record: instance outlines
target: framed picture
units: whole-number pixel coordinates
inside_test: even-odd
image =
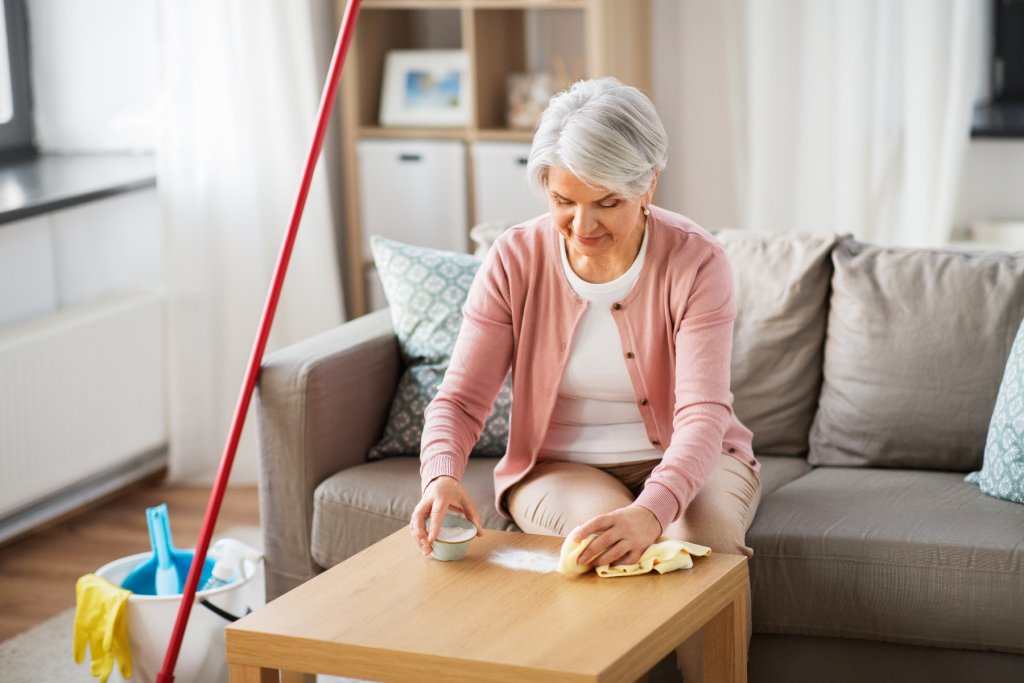
[[[386,53],[380,111],[380,125],[385,126],[460,127],[469,125],[471,94],[468,76],[468,59],[465,50],[393,50]]]

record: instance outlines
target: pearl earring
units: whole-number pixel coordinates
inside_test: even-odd
[[[645,216],[649,216],[650,215],[650,211],[648,207],[646,206],[644,207],[643,208],[643,212]]]

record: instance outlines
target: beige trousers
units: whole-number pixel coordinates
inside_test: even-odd
[[[508,509],[516,523],[524,532],[565,537],[576,527],[597,516],[630,505],[643,489],[644,483],[660,460],[608,466],[597,466],[561,461],[539,461],[528,475],[506,492]],[[713,551],[752,557],[754,551],[745,544],[745,534],[751,524],[760,500],[760,476],[732,456],[722,454],[714,470],[689,506],[662,532],[668,538],[693,542],[711,547]],[[676,660],[685,683],[703,683],[703,632],[699,631],[676,650]],[[748,608],[746,637],[748,644],[751,634],[751,616]],[[751,605],[748,585],[747,605]]]

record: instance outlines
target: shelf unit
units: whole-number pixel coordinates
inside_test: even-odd
[[[345,300],[350,319],[369,312],[368,279],[373,267],[364,255],[357,147],[360,140],[444,140],[465,143],[465,209],[467,227],[489,218],[478,215],[474,202],[474,175],[472,145],[478,142],[532,142],[532,130],[510,129],[505,124],[505,84],[508,73],[547,70],[556,58],[566,65],[569,81],[611,75],[650,94],[650,0],[364,0],[343,74],[341,88],[342,152],[346,170],[344,191],[347,231],[345,247]],[[472,102],[469,125],[458,128],[385,128],[377,125],[386,53],[395,49],[462,49],[467,51]],[[347,1],[337,0],[338,18],[342,15]],[[468,229],[464,247],[470,248]]]

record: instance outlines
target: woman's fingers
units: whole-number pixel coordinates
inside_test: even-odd
[[[613,524],[608,515],[599,515],[586,522],[575,529],[570,533],[570,537],[577,542],[581,541],[594,533],[600,534],[612,527]]]
[[[590,554],[590,546],[581,558],[581,564],[587,564],[593,561],[598,565],[613,564],[629,553],[628,544],[624,538],[613,542],[605,548],[602,552],[598,553]]]
[[[578,564],[583,565],[587,564],[598,558],[621,539],[620,537],[610,532],[599,533],[584,550],[578,559]],[[584,540],[588,536],[583,536]]]
[[[413,513],[410,526],[413,537],[419,542],[425,540],[427,535],[425,524],[427,513],[426,499],[421,499],[414,510]]]
[[[438,484],[431,483],[426,489],[422,498],[414,510],[410,525],[412,534],[424,555],[430,553],[432,543],[438,538],[446,512],[454,511],[462,514],[477,527],[477,536],[483,536],[483,521],[473,499],[456,479],[449,477],[442,477],[435,480]],[[429,526],[426,521],[429,516],[430,520]]]
[[[631,564],[637,562],[648,546],[647,539],[652,530],[644,528],[644,524],[656,520],[650,512],[644,509],[627,507],[593,518],[572,531],[568,536],[576,542],[580,542],[592,535],[597,535],[580,556],[577,561],[580,566],[594,562],[598,564]],[[657,524],[659,532],[661,524]]]
[[[439,497],[434,499],[431,514],[431,519],[430,528],[427,540],[429,545],[438,538],[445,513],[450,504]]]

